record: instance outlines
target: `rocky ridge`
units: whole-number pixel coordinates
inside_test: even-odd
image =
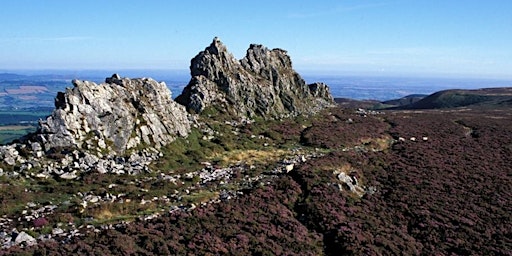
[[[117,74],[105,79],[104,83],[98,84],[88,81],[72,80],[74,87],[58,93],[55,99],[55,109],[50,116],[40,122],[38,130],[22,139],[22,143],[13,144],[0,147],[1,167],[6,170],[13,169],[9,176],[16,176],[24,170],[37,169],[30,174],[45,178],[55,176],[67,179],[75,179],[80,172],[97,171],[101,173],[138,174],[143,170],[147,170],[150,163],[161,155],[159,149],[180,137],[187,137],[193,127],[200,128],[197,115],[187,113],[186,109],[199,113],[209,107],[220,109],[236,119],[244,120],[248,117],[278,118],[303,114],[315,113],[326,107],[333,106],[334,102],[327,85],[320,83],[307,84],[292,68],[292,64],[287,52],[281,49],[270,50],[262,45],[252,44],[247,51],[247,55],[240,61],[236,60],[219,39],[215,38],[210,46],[193,58],[191,62],[191,80],[174,102],[171,93],[163,82],[158,82],[150,78],[122,78]]]
[[[73,80],[74,88],[66,88],[66,93],[59,93],[55,100],[56,108],[48,118],[40,123],[40,128],[35,137],[41,143],[44,150],[62,147],[95,148],[109,152],[123,153],[127,150],[144,145],[158,148],[172,141],[179,136],[186,136],[190,131],[190,122],[184,108],[172,100],[171,93],[164,83],[148,78],[135,79],[123,78],[116,74],[99,85],[93,82]]]
[[[183,204],[184,197],[192,197],[206,189],[233,183],[233,187],[251,187],[284,172],[289,172],[308,159],[318,157],[316,153],[289,152],[270,170],[253,175],[254,166],[241,163],[235,163],[215,168],[211,165],[185,173],[177,173],[172,169],[162,169],[153,163],[170,155],[164,155],[165,146],[181,137],[186,142],[193,132],[204,135],[201,139],[213,145],[224,133],[239,136],[240,130],[251,126],[252,117],[274,118],[314,113],[333,104],[327,85],[320,83],[307,85],[291,67],[291,62],[285,51],[278,49],[270,50],[260,45],[251,45],[246,58],[237,62],[219,40],[215,39],[212,45],[192,60],[191,81],[177,101],[172,100],[171,93],[163,82],[158,82],[150,78],[122,78],[116,74],[99,84],[93,82],[76,80],[72,81],[73,86],[55,97],[55,110],[45,120],[41,120],[39,129],[16,143],[0,147],[0,178],[9,182],[0,184],[2,189],[18,188],[17,182],[38,185],[35,189],[14,191],[13,198],[33,193],[50,194],[44,186],[53,191],[68,186],[77,186],[62,193],[63,200],[54,202],[34,199],[26,204],[23,211],[14,216],[3,215],[0,219],[0,245],[5,248],[14,245],[31,245],[35,242],[59,237],[70,237],[81,234],[78,229],[85,228],[95,230],[95,226],[89,225],[76,226],[73,222],[68,225],[59,220],[55,227],[55,219],[67,210],[81,215],[85,210],[93,211],[103,207],[126,203],[137,205],[155,204],[172,205],[171,211],[195,209],[195,204]],[[214,120],[189,112],[199,112],[209,107],[226,107],[227,120]],[[156,183],[176,187],[175,193],[144,198],[144,194],[152,194],[148,189],[142,188]],[[215,195],[209,202],[217,202],[237,195],[237,189],[205,193]],[[254,141],[268,147],[266,135],[257,134],[250,137]],[[199,86],[201,95],[187,93],[193,84]],[[226,129],[210,130],[220,122]],[[114,182],[103,184],[95,179],[106,179]],[[127,195],[123,189],[140,191]],[[237,177],[244,173],[243,178],[232,181],[231,176]],[[117,175],[125,175],[122,181],[116,180]],[[197,102],[184,106],[178,103]],[[238,76],[236,80],[229,80],[231,76]],[[34,226],[37,232],[40,236],[34,236]],[[102,187],[91,186],[91,182]],[[39,221],[46,224],[35,225]],[[49,229],[51,234],[43,234]],[[48,226],[48,219],[53,226]]]
[[[323,83],[306,84],[299,74],[293,70],[291,60],[286,51],[281,49],[269,49],[261,45],[251,44],[245,57],[240,60],[235,59],[219,39],[215,38],[211,45],[192,59],[190,67],[192,78],[176,101],[184,105],[194,112],[199,113],[212,106],[224,109],[233,114],[243,117],[261,116],[265,118],[276,118],[316,112],[321,109],[333,104],[333,99],[329,92],[329,88]]]
[[[38,131],[23,138],[21,143],[0,146],[0,176],[16,177],[23,176],[45,179],[54,178],[69,180],[77,179],[81,173],[96,172],[104,174],[138,174],[150,171],[148,166],[161,155],[159,149],[178,138],[188,136],[195,121],[194,117],[188,114],[184,107],[172,100],[171,93],[164,83],[149,78],[129,79],[115,74],[102,84],[86,81],[73,80],[74,88],[66,88],[66,93],[58,93],[54,103],[56,107],[52,114],[40,122]]]

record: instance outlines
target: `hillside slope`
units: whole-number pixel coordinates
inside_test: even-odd
[[[466,107],[470,106],[472,107],[493,108],[501,105],[505,105],[512,100],[512,88],[509,87],[505,88],[489,88],[474,90],[448,90],[437,92],[411,104],[399,107],[403,109],[436,109],[445,108]]]
[[[512,205],[512,169],[509,163],[512,159],[512,138],[508,135],[512,120],[511,112],[507,110],[429,111],[406,111],[366,112],[337,108],[324,113],[311,121],[307,129],[298,123],[275,124],[270,130],[287,130],[283,135],[288,140],[300,140],[303,147],[315,147],[324,153],[252,189],[243,190],[243,194],[216,204],[207,204],[193,211],[178,211],[147,221],[141,220],[73,238],[64,244],[48,242],[24,249],[13,247],[3,254],[41,254],[66,255],[71,253],[143,255],[174,254],[208,254],[347,255],[511,255]]]

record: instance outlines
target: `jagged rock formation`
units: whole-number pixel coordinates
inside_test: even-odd
[[[290,58],[284,50],[278,49],[269,50],[261,45],[251,45],[245,58],[238,61],[216,37],[210,46],[191,60],[191,81],[176,101],[172,100],[171,93],[164,83],[160,83],[150,78],[139,78],[135,79],[123,78],[116,74],[100,84],[88,81],[73,80],[74,87],[58,94],[55,100],[55,109],[49,117],[41,121],[38,131],[23,138],[22,143],[0,147],[1,164],[12,167],[19,163],[24,168],[38,167],[43,169],[41,176],[75,177],[71,170],[97,170],[101,173],[112,172],[117,173],[124,165],[127,173],[137,173],[146,169],[150,162],[160,155],[158,149],[181,136],[187,136],[195,122],[195,116],[187,113],[186,108],[199,113],[209,106],[227,110],[227,112],[239,117],[261,116],[265,118],[274,118],[313,113],[334,103],[328,87],[322,83],[307,84],[293,69]],[[58,164],[36,160],[45,158],[52,159],[67,159]],[[116,156],[127,156],[123,161],[119,162]],[[68,159],[69,153],[74,156]]]
[[[240,116],[260,116],[271,118],[315,112],[334,103],[327,86],[322,83],[307,85],[300,75],[293,70],[291,61],[286,51],[279,49],[270,50],[262,45],[251,44],[245,57],[241,60],[236,60],[219,39],[215,38],[210,46],[193,58],[190,66],[192,78],[176,101],[184,105],[190,110],[199,113],[209,106],[218,106]]]
[[[132,149],[144,144],[157,148],[172,141],[178,136],[186,136],[190,130],[190,123],[185,108],[172,100],[171,93],[164,83],[160,83],[150,78],[130,79],[114,75],[110,78],[107,78],[105,83],[97,84],[93,82],[73,80],[74,88],[67,88],[65,93],[58,93],[55,102],[56,108],[48,118],[40,123],[40,128],[35,136],[47,152],[50,148],[73,147],[89,149],[104,149],[108,152],[122,153],[128,149]]]

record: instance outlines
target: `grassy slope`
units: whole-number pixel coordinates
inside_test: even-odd
[[[68,244],[44,243],[26,250],[12,248],[7,253],[49,253],[60,255],[80,252],[90,254],[232,254],[368,255],[391,254],[424,255],[461,254],[507,255],[512,251],[510,235],[512,219],[511,196],[512,186],[510,162],[512,154],[512,138],[508,135],[512,120],[510,111],[500,110],[474,111],[390,111],[383,115],[360,115],[351,110],[333,109],[315,118],[307,120],[287,120],[283,123],[262,122],[238,128],[238,135],[221,120],[208,124],[226,131],[218,140],[200,143],[199,133],[186,140],[177,142],[167,150],[167,160],[157,164],[161,169],[175,170],[171,165],[178,160],[185,164],[181,172],[194,169],[194,161],[207,159],[223,165],[254,155],[255,159],[264,160],[254,172],[258,173],[272,164],[268,152],[285,151],[298,145],[307,149],[326,152],[325,156],[310,160],[293,171],[254,188],[242,190],[245,195],[219,204],[211,204],[191,212],[178,212],[146,222],[138,221],[126,226],[74,239]],[[336,170],[346,170],[354,173],[363,185],[376,187],[376,193],[359,198],[347,190],[340,191],[336,185],[339,181],[332,172]],[[268,138],[267,147],[257,143],[251,144],[252,136],[260,134]],[[237,157],[230,155],[263,150],[266,154],[247,154]],[[97,186],[102,177],[98,176],[87,180]],[[157,191],[161,189],[158,184],[148,184],[148,189]]]
[[[512,88],[487,88],[489,89],[469,90],[449,90],[437,92],[409,105],[403,106],[404,109],[433,109],[450,108],[471,106],[480,107],[495,108],[500,106],[502,102],[506,102],[512,100]]]

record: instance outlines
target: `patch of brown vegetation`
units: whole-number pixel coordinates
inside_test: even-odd
[[[277,160],[290,153],[284,150],[278,150],[270,149],[268,150],[238,150],[228,151],[216,154],[215,154],[210,158],[219,161],[224,165],[230,165],[239,163],[243,162],[245,164],[251,165],[256,163],[261,164],[266,164],[277,161]]]

